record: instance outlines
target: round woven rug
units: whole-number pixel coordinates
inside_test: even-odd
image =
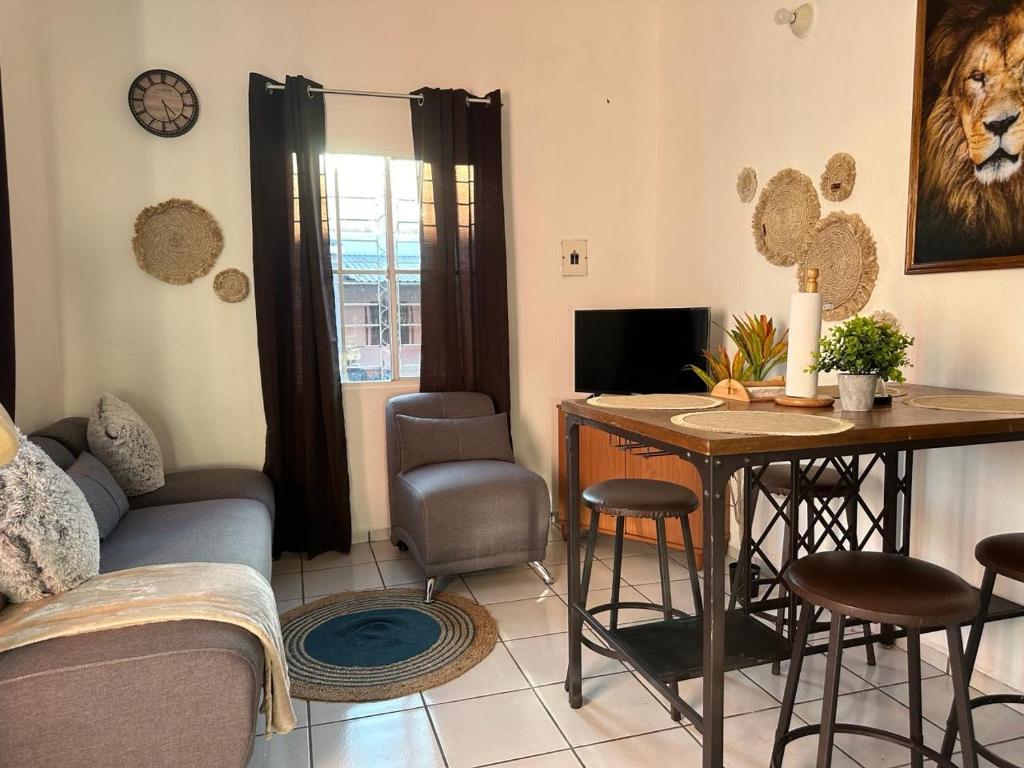
[[[185,285],[208,273],[223,250],[224,240],[220,226],[208,211],[191,201],[174,198],[142,210],[136,219],[134,236],[132,242],[137,262],[142,269],[161,280],[174,285]]]
[[[806,285],[806,270],[811,267],[818,268],[823,310],[822,317],[826,320],[843,320],[855,314],[865,306],[873,291],[879,271],[875,241],[869,229],[859,215],[835,211],[817,223],[808,252],[801,258],[797,273],[797,286]]]
[[[800,414],[793,414],[764,411],[724,411],[722,412],[692,413],[673,416],[671,421],[678,426],[710,432],[720,432],[738,434],[776,436],[809,436],[839,433],[853,428],[854,423],[831,417]]]
[[[1024,414],[1024,397],[1016,396],[981,395],[932,395],[907,397],[904,401],[905,405],[921,408],[940,410],[966,412],[1020,414]]]
[[[235,268],[228,268],[220,272],[215,276],[213,285],[215,294],[223,301],[229,303],[238,303],[248,297],[250,289],[248,276],[240,270]]]
[[[641,410],[669,410],[678,411],[711,409],[723,405],[724,401],[717,398],[698,395],[676,394],[646,394],[642,395],[603,395],[592,397],[586,402],[590,405],[609,408],[617,408]]]
[[[833,202],[839,202],[848,198],[852,193],[856,179],[856,166],[855,159],[847,153],[837,153],[829,159],[820,180],[820,188],[823,198]]]
[[[486,609],[459,596],[442,593],[430,604],[424,603],[422,590],[377,590],[335,594],[286,612],[281,618],[292,695],[298,698],[342,702],[375,701],[399,697],[432,688],[455,679],[484,659],[493,650],[497,635],[496,623]]]
[[[784,169],[774,176],[762,191],[752,219],[752,230],[756,248],[770,263],[780,266],[789,266],[800,260],[807,251],[815,231],[815,225],[820,215],[820,202],[813,183],[809,177],[794,169]]]

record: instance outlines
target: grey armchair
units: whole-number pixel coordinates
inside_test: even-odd
[[[442,461],[402,471],[398,415],[437,419],[454,419],[494,415],[494,407],[489,395],[467,392],[407,394],[391,398],[386,405],[391,542],[410,551],[426,577],[426,601],[431,602],[438,579],[453,575],[526,562],[549,584],[552,579],[542,561],[546,552],[550,502],[547,486],[539,475],[510,461],[490,460]]]

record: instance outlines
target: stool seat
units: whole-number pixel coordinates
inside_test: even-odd
[[[889,553],[833,551],[814,554],[798,560],[788,569],[786,577],[792,591],[808,602],[854,618],[909,627],[940,626],[954,625],[974,617],[980,607],[978,593],[963,579],[942,567],[922,560]]]
[[[975,552],[976,559],[983,565],[1001,575],[1019,581],[1024,581],[1024,533],[1007,533],[988,537],[982,540],[977,544]]]
[[[624,478],[600,481],[589,486],[582,493],[583,501],[592,509],[602,514],[618,517],[647,518],[677,518],[687,515],[696,510],[699,505],[698,498],[690,489],[670,482],[649,479]]]
[[[841,495],[849,490],[850,486],[836,469],[830,466],[823,469],[816,467],[810,470],[807,477],[800,475],[800,488],[805,492],[809,491],[818,496]],[[788,463],[772,464],[760,475],[759,482],[768,492],[774,495],[788,495],[791,488],[791,469]]]

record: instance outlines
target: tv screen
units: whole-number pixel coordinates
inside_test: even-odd
[[[686,367],[692,364],[703,366],[703,351],[708,347],[709,329],[709,310],[705,308],[660,308],[652,309],[578,310],[575,314],[575,388],[576,392],[619,394],[681,393],[703,391],[705,387],[698,377]]]

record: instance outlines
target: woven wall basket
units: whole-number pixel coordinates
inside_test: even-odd
[[[820,216],[820,202],[812,181],[809,177],[793,169],[784,169],[771,179],[762,191],[753,216],[752,231],[757,249],[770,263],[781,266],[788,266],[798,262],[807,251],[815,231],[815,224]]]
[[[235,268],[229,268],[220,272],[215,276],[213,286],[215,294],[224,302],[233,303],[241,302],[248,297],[250,290],[249,279],[245,273]]]
[[[755,169],[749,166],[741,169],[738,175],[736,186],[738,196],[741,202],[748,203],[754,199],[757,189],[758,181]]]
[[[856,163],[854,158],[846,153],[837,153],[830,158],[820,180],[820,188],[822,196],[827,200],[834,202],[839,202],[847,199],[852,193],[856,179]]]
[[[810,246],[797,271],[797,285],[806,285],[806,269],[813,266],[819,270],[819,288],[822,295],[823,318],[827,320],[840,320],[848,318],[862,309],[871,296],[878,274],[876,246],[871,232],[859,215],[837,212],[829,215],[818,223]]]
[[[209,273],[223,249],[223,234],[217,222],[208,211],[191,201],[180,199],[170,199],[160,204],[142,209],[135,222],[135,234],[132,241],[136,259],[140,267],[150,274],[165,282],[176,285],[187,284]]]

